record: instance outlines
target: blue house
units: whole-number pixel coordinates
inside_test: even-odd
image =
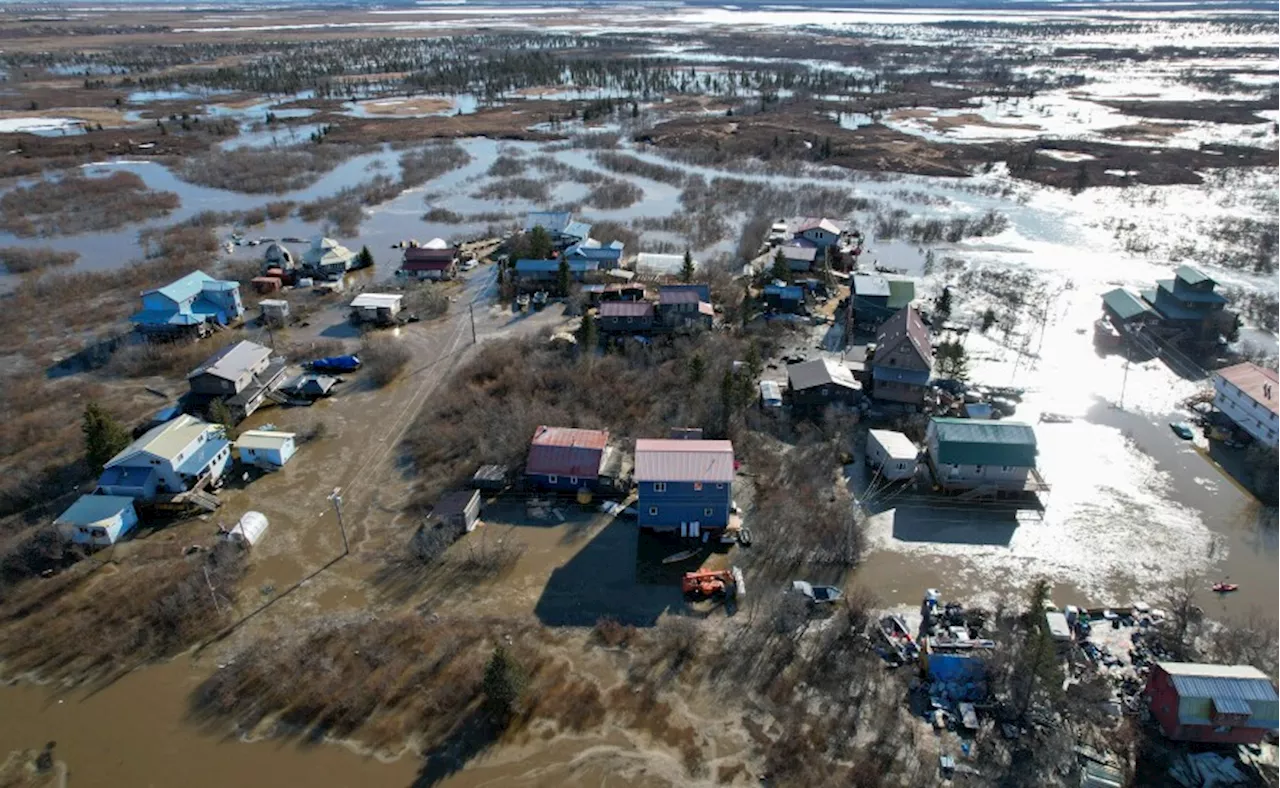
[[[851,292],[851,300],[855,324],[876,329],[896,311],[890,308],[889,303],[892,293],[888,279],[881,275],[867,274],[856,274],[852,277]]]
[[[534,486],[545,489],[573,492],[595,489],[608,479],[607,463],[609,458],[607,431],[544,426],[538,426],[532,439],[525,471],[526,479]]]
[[[204,336],[211,332],[213,325],[225,326],[240,318],[244,312],[238,282],[219,280],[197,270],[161,288],[146,291],[142,295],[142,310],[132,316],[131,320],[139,331],[150,334],[192,334]]]
[[[536,227],[541,227],[548,232],[554,245],[560,250],[587,241],[590,235],[591,225],[580,221],[574,221],[571,214],[567,212],[530,212],[527,216],[524,228],[524,233],[529,233]]]
[[[725,440],[639,439],[636,444],[634,477],[638,487],[637,517],[641,527],[659,530],[679,530],[683,536],[697,536],[706,531],[722,530],[729,525],[732,502],[732,485],[734,477],[734,458],[732,442]]]
[[[188,415],[183,415],[151,429],[107,462],[97,484],[97,494],[147,500],[189,491],[201,485],[218,481],[225,470],[231,453],[230,444],[219,428]]]
[[[115,543],[136,528],[138,519],[132,498],[117,496],[89,494],[83,495],[56,519],[54,525],[63,542],[92,546],[108,546]]]
[[[539,282],[554,283],[558,277],[560,260],[521,259],[516,261],[514,268],[517,278],[524,282],[533,283]],[[594,262],[579,260],[567,260],[572,280],[582,282],[587,273],[598,270]]]
[[[600,270],[609,270],[619,267],[623,253],[624,245],[621,241],[614,241],[607,245],[603,245],[593,239],[587,239],[569,247],[565,252],[565,257],[571,261],[580,260],[591,262]]]
[[[1156,289],[1142,292],[1142,297],[1160,317],[1165,326],[1185,331],[1194,338],[1210,336],[1216,331],[1228,300],[1219,293],[1215,292],[1216,281],[1198,269],[1184,264],[1176,269],[1174,280],[1158,280]]]
[[[766,306],[784,312],[795,313],[799,311],[805,302],[804,290],[801,286],[769,284],[764,287],[763,294]]]

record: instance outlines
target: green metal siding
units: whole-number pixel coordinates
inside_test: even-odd
[[[938,462],[950,465],[1036,467],[1036,440],[1034,430],[1028,425],[1014,422],[943,418],[934,418],[938,444]]]

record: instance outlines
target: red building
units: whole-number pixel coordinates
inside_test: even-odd
[[[426,246],[412,246],[405,249],[400,274],[409,278],[439,280],[452,278],[457,274],[458,260],[458,252],[456,248],[444,246],[444,242],[437,239]]]
[[[1237,744],[1257,743],[1279,724],[1280,710],[1276,688],[1264,673],[1250,666],[1239,666],[1162,662],[1152,668],[1145,691],[1150,710],[1168,739],[1180,741]]]

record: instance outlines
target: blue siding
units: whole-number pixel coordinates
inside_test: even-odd
[[[564,476],[555,476],[555,482],[550,481],[552,477],[540,474],[526,474],[527,480],[533,485],[541,489],[556,490],[568,492],[575,492],[582,488],[595,489],[598,485],[598,478],[585,478],[579,477],[576,482],[571,481],[572,477]]]
[[[692,482],[666,483],[665,492],[656,492],[653,482],[643,482],[638,485],[639,495],[637,506],[639,525],[651,527],[677,527],[682,523],[699,522],[702,528],[722,528],[728,525],[732,498],[732,483],[702,483],[702,490],[696,490]],[[656,515],[650,512],[655,506],[657,510]]]

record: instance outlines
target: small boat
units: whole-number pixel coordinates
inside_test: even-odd
[[[1238,584],[1225,582],[1219,582],[1212,585],[1212,590],[1216,593],[1223,594],[1237,591],[1239,587]]]
[[[700,550],[694,549],[686,549],[670,555],[661,560],[663,564],[670,564],[686,560],[698,554]]]
[[[1046,412],[1041,414],[1039,420],[1044,423],[1069,423],[1073,421],[1072,417],[1067,415],[1055,413]]]

